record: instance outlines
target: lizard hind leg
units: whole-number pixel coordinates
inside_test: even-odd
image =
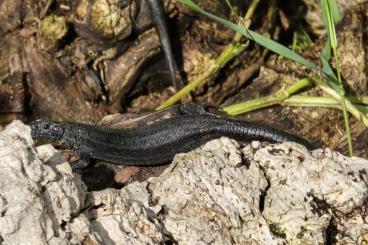
[[[194,104],[188,104],[180,105],[179,109],[182,115],[194,115],[192,116],[199,115],[209,115],[221,117],[227,117],[228,115],[224,112],[216,107],[208,103],[204,102],[200,103]]]

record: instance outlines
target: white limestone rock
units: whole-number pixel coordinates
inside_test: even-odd
[[[61,227],[61,222],[68,222],[71,216],[78,212],[84,200],[85,194],[85,188],[81,181],[75,181],[76,177],[71,174],[70,167],[66,165],[69,169],[69,173],[61,172],[49,166],[43,164],[38,157],[37,153],[33,147],[33,142],[30,135],[30,129],[19,121],[15,121],[0,132],[0,211],[0,238],[6,244],[63,244],[67,242],[66,236]]]
[[[365,210],[364,204],[367,200],[367,173],[368,161],[360,158],[349,158],[328,149],[315,151],[310,153],[303,147],[298,147],[290,142],[275,147],[271,146],[261,149],[255,153],[254,158],[262,168],[269,182],[269,186],[265,198],[264,209],[262,213],[269,225],[273,227],[274,234],[284,238],[288,243],[299,244],[325,244],[326,230],[330,229],[337,232],[340,238],[358,241],[361,235],[366,236],[367,224],[361,221],[360,226],[350,227],[348,223],[357,224],[356,217],[350,217],[353,212]],[[358,213],[359,219],[365,218]],[[337,227],[341,221],[343,226]]]
[[[163,232],[163,228],[154,212],[149,209],[146,209],[142,203],[133,199],[129,199],[129,197],[124,190],[117,190],[109,189],[109,190],[97,192],[91,192],[89,199],[93,201],[93,206],[103,206],[103,208],[98,208],[88,213],[91,225],[90,228],[93,235],[95,233],[100,234],[107,233],[98,242],[102,244],[156,244],[163,243],[166,238]],[[144,187],[139,189],[142,192],[136,194],[145,194],[147,198],[149,197],[147,190]],[[126,188],[131,189],[134,184]],[[147,203],[148,199],[144,200]]]
[[[74,176],[64,158],[51,146],[41,146],[34,150],[29,128],[19,122],[15,122],[0,132],[0,241],[6,244],[154,244],[170,241],[182,244],[245,244],[320,244],[333,241],[338,244],[360,244],[368,241],[367,207],[368,180],[367,171],[368,161],[360,158],[349,158],[328,149],[310,152],[298,144],[286,143],[263,147],[258,143],[252,143],[241,149],[236,141],[225,138],[211,141],[199,148],[188,153],[178,154],[171,165],[160,176],[151,178],[141,183],[136,182],[126,186],[120,190],[108,189],[96,192],[88,192],[78,176]]]
[[[265,244],[276,244],[278,240],[273,237],[265,220],[259,210],[259,193],[266,188],[267,184],[262,172],[255,163],[248,167],[243,164],[240,150],[237,143],[226,138],[222,138],[208,143],[199,149],[187,154],[178,154],[169,168],[161,176],[148,180],[153,199],[165,209],[162,221],[175,240],[182,244],[230,244],[234,243],[243,244],[247,242]]]
[[[152,244],[163,242],[164,236],[158,220],[151,217],[152,211],[145,208],[144,204],[148,205],[149,195],[145,188],[137,184],[133,184],[122,190],[106,190],[102,192],[93,192],[89,193],[78,175],[73,175],[69,163],[50,145],[41,146],[34,149],[33,142],[30,135],[30,128],[17,121],[8,126],[4,131],[0,132],[0,243],[11,244],[79,244],[84,242],[94,244],[139,244],[143,243]]]

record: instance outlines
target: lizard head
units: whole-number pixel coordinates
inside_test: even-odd
[[[64,127],[61,123],[53,122],[47,120],[41,119],[37,119],[39,120],[34,121],[30,124],[31,128],[31,133],[33,138],[50,141],[59,141],[62,139],[64,132]]]

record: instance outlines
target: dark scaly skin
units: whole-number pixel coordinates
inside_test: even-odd
[[[147,4],[154,24],[159,35],[162,48],[163,52],[164,52],[165,58],[168,64],[173,85],[176,90],[180,89],[183,85],[178,71],[177,66],[175,59],[173,55],[172,48],[170,41],[164,9],[162,2],[162,0],[145,0]]]
[[[314,148],[311,144],[302,138],[264,126],[251,123],[229,117],[225,117],[220,111],[209,112],[205,105],[189,105],[177,107],[178,112],[173,117],[160,120],[146,125],[133,128],[118,128],[98,127],[90,125],[78,123],[58,123],[41,120],[34,121],[31,125],[33,137],[51,141],[55,141],[75,151],[80,154],[81,160],[76,168],[83,168],[88,166],[91,159],[96,159],[116,164],[140,166],[150,166],[161,165],[170,162],[176,153],[187,152],[203,144],[209,140],[225,136],[235,139],[241,142],[248,142],[252,140],[278,142],[293,141],[304,145],[310,149]]]

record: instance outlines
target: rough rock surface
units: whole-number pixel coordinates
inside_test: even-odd
[[[30,133],[30,128],[17,121],[7,127],[0,134],[0,240],[7,244],[62,244],[67,242],[66,234],[62,228],[63,222],[69,221],[71,217],[77,215],[84,206],[86,193],[86,189],[80,179],[73,176],[68,163],[58,162],[60,159],[52,147],[40,147],[40,154],[33,148],[33,144]],[[45,159],[45,151],[55,154],[53,161],[60,163],[53,167],[44,164],[39,158]]]
[[[88,193],[79,176],[74,176],[62,156],[49,145],[34,148],[29,128],[19,122],[14,122],[0,133],[0,241],[6,244],[143,244],[154,244],[173,241],[183,244],[286,244],[322,244],[328,242],[347,244],[361,244],[368,241],[367,207],[367,171],[368,161],[360,158],[349,158],[328,149],[309,152],[302,146],[292,143],[263,146],[256,141],[241,149],[235,141],[225,138],[214,140],[191,152],[177,155],[168,169],[161,175],[140,183],[136,182],[119,189],[110,189]]]

